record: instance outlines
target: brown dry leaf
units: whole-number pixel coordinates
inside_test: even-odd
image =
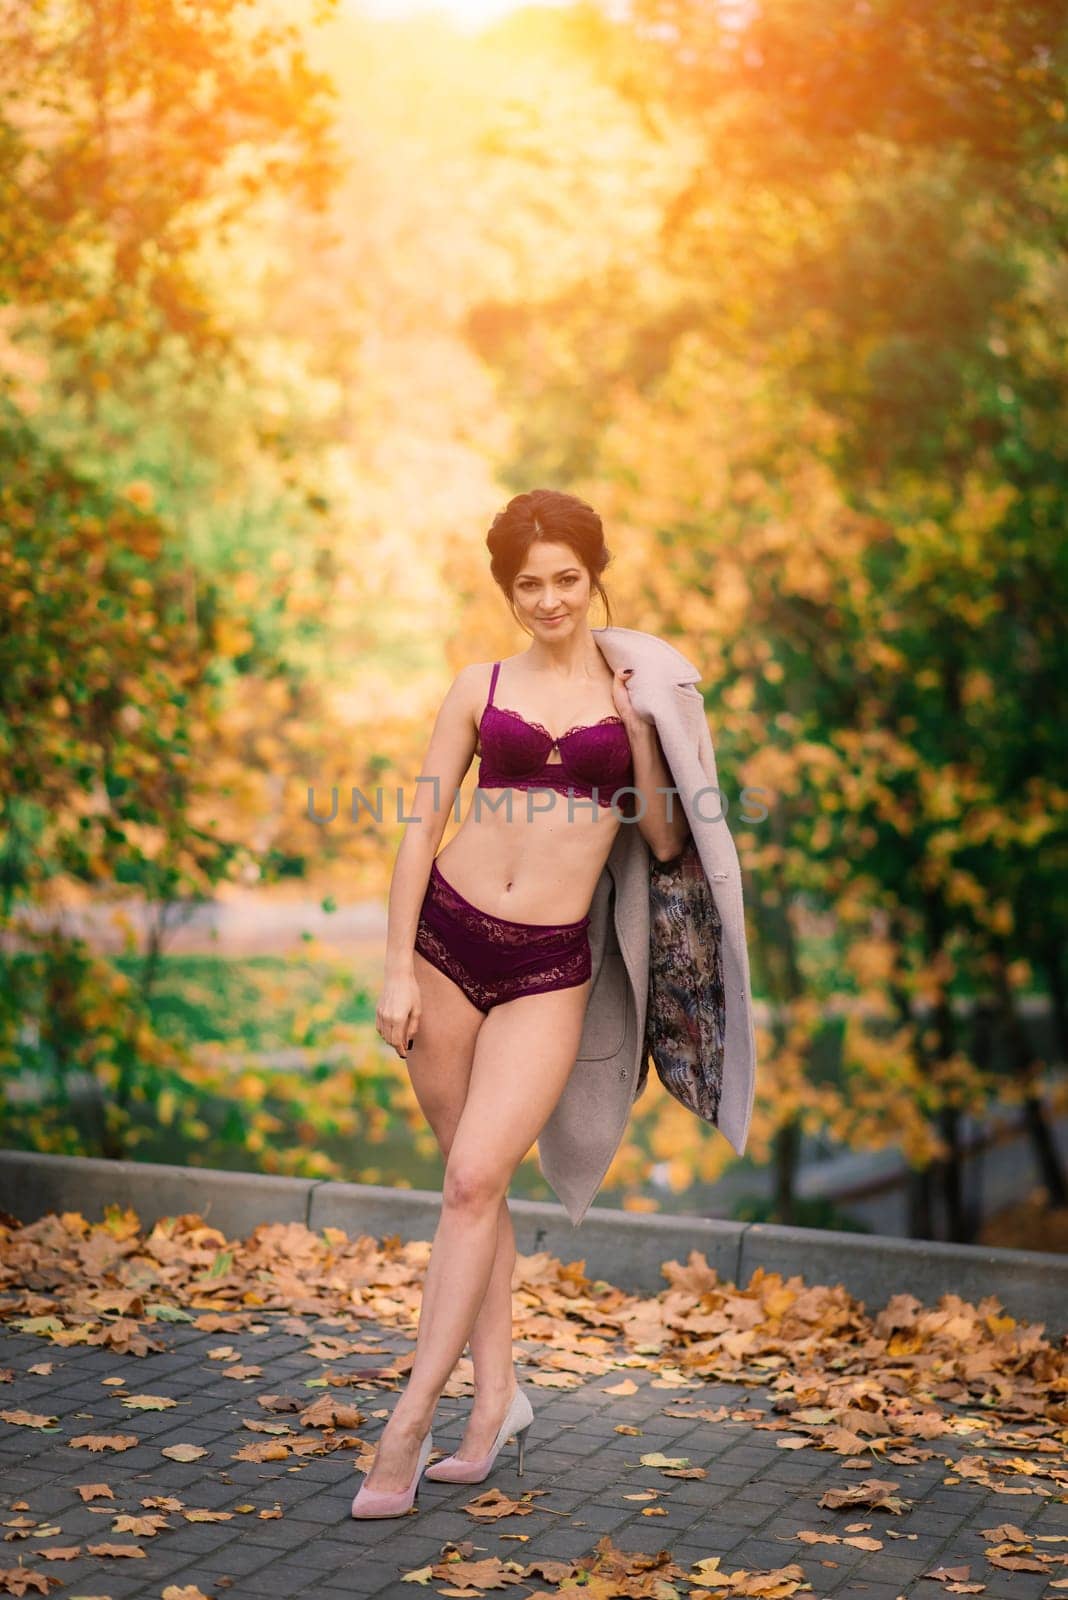
[[[88,1553],[96,1556],[142,1558],[146,1557],[146,1552],[137,1545],[121,1545],[110,1542],[88,1546]]]
[[[574,1576],[578,1569],[576,1561],[570,1560],[536,1556],[524,1568],[526,1577],[539,1576],[548,1582],[559,1584]]]
[[[493,1556],[480,1560],[441,1561],[432,1565],[433,1575],[454,1585],[462,1585],[460,1592],[483,1591],[511,1586],[522,1582],[524,1570],[520,1564]]]
[[[211,1597],[207,1596],[195,1585],[176,1585],[172,1584],[165,1586],[162,1592],[162,1600],[211,1600]]]
[[[290,1447],[278,1440],[271,1440],[260,1443],[250,1443],[233,1454],[230,1459],[257,1462],[286,1460],[290,1453]]]
[[[526,1493],[520,1501],[495,1488],[485,1491],[466,1503],[462,1509],[482,1521],[494,1521],[506,1516],[515,1515],[528,1515],[536,1508],[530,1503]]]
[[[271,1435],[284,1435],[289,1434],[293,1431],[288,1424],[280,1422],[271,1422],[252,1419],[242,1419],[241,1426],[253,1432]]]
[[[602,1393],[619,1396],[629,1396],[637,1392],[638,1386],[633,1379],[627,1378],[616,1384],[604,1387]]]
[[[1030,1546],[1033,1538],[1018,1526],[1010,1523],[1003,1523],[994,1527],[981,1529],[982,1535],[992,1541],[998,1543],[1013,1542],[1026,1544]]]
[[[693,1562],[689,1570],[690,1573],[695,1573],[702,1582],[706,1582],[714,1580],[718,1581],[723,1577],[719,1569],[722,1558],[718,1554]]]
[[[0,1570],[0,1593],[16,1596],[23,1596],[27,1594],[48,1594],[50,1587],[62,1587],[61,1581],[53,1576],[36,1570],[19,1566]]]
[[[205,1448],[193,1443],[182,1442],[162,1448],[160,1453],[170,1459],[187,1463],[199,1459],[209,1453]]]
[[[105,1497],[111,1499],[115,1498],[109,1485],[102,1483],[76,1485],[77,1491],[85,1503],[97,1498]]]
[[[82,1553],[81,1546],[65,1547],[43,1547],[38,1549],[35,1554],[47,1560],[68,1560],[78,1558]]]
[[[174,1407],[178,1404],[175,1399],[163,1396],[141,1394],[123,1396],[121,1400],[122,1405],[129,1408],[147,1411],[159,1411]]]
[[[156,1513],[141,1515],[130,1513],[118,1513],[110,1528],[113,1533],[121,1533],[128,1532],[140,1536],[150,1537],[162,1530],[172,1526],[165,1515]]]
[[[1,1410],[0,1418],[12,1425],[40,1428],[57,1428],[59,1424],[59,1417],[33,1413],[24,1410]]]
[[[355,1353],[360,1353],[358,1347],[350,1340],[325,1336],[319,1336],[308,1347],[307,1353],[317,1359],[325,1361],[333,1361]]]
[[[817,1502],[820,1508],[838,1509],[855,1506],[869,1506],[876,1509],[888,1510],[900,1516],[911,1504],[899,1496],[893,1495],[892,1491],[898,1487],[896,1483],[875,1479],[867,1479],[856,1485],[842,1488],[830,1488],[823,1493]]]
[[[303,1437],[293,1437],[286,1441],[290,1454],[298,1457],[305,1456],[320,1456],[334,1452],[366,1448],[365,1442],[352,1435],[329,1433],[325,1435],[315,1434]]]
[[[87,1448],[94,1452],[110,1449],[117,1451],[123,1451],[134,1447],[142,1442],[138,1436],[129,1434],[95,1435],[89,1434],[70,1439],[68,1443],[71,1448]]]
[[[51,1361],[46,1361],[33,1364],[26,1369],[30,1374],[44,1376],[51,1375],[54,1369],[55,1363]]]
[[[262,1376],[263,1368],[257,1365],[245,1365],[240,1364],[223,1369],[222,1375],[236,1380],[243,1380],[255,1377]]]
[[[357,1427],[366,1420],[366,1415],[359,1408],[324,1395],[300,1413],[299,1420],[304,1427]]]
[[[268,1411],[279,1413],[299,1413],[306,1403],[298,1397],[271,1394],[256,1396],[256,1403]]]
[[[991,1565],[1002,1570],[1032,1572],[1044,1572],[1049,1570],[1049,1560],[1044,1560],[1039,1557],[1015,1550],[1010,1546],[998,1548],[987,1548],[985,1552],[986,1558]]]
[[[629,1436],[641,1436],[642,1430],[635,1426],[623,1424],[617,1424],[613,1431],[619,1434]]]
[[[190,1508],[182,1510],[182,1514],[187,1521],[197,1523],[214,1523],[233,1519],[234,1513],[227,1511],[217,1511],[205,1508]],[[248,1510],[254,1509],[249,1506]]]

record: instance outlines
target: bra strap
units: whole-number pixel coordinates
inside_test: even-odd
[[[490,681],[489,694],[487,701],[487,707],[493,703],[493,697],[501,663],[502,662],[498,661],[494,663]]]

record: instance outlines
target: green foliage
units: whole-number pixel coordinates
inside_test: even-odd
[[[799,1198],[794,1196],[791,1203],[789,1222],[790,1226],[860,1233],[870,1233],[870,1229],[826,1197]],[[780,1224],[787,1222],[773,1197],[753,1195],[739,1198],[731,1205],[730,1216],[732,1221]]]

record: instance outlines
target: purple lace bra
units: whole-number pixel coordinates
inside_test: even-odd
[[[597,804],[611,808],[614,791],[634,785],[634,774],[630,742],[621,717],[608,716],[593,724],[574,726],[555,739],[540,723],[529,722],[517,712],[492,704],[501,661],[494,663],[487,702],[479,726],[481,757],[478,773],[478,788],[547,788],[592,799],[595,787]],[[560,762],[551,762],[547,759],[554,748],[559,750]]]

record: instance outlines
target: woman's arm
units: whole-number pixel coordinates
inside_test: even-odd
[[[402,791],[406,824],[390,883],[383,994],[377,1010],[377,1027],[383,1038],[405,1057],[408,1040],[414,1036],[421,1015],[414,975],[414,949],[418,921],[431,867],[459,788],[474,756],[476,738],[473,714],[479,669],[477,664],[460,669],[441,705],[417,778]]]
[[[679,794],[660,792],[673,789],[673,780],[654,724],[639,718],[631,705],[627,683],[630,669],[617,668],[613,688],[613,699],[626,727],[631,746],[634,769],[634,785],[644,800],[644,807],[639,805],[636,798],[625,808],[627,814],[635,817],[640,830],[654,856],[661,861],[670,861],[681,852],[691,832]]]
[[[635,726],[629,729],[634,765],[635,785],[644,800],[644,815],[637,818],[637,825],[655,857],[662,861],[671,860],[681,852],[691,831],[677,789],[670,793],[657,792],[673,788],[673,778],[665,759],[655,725],[638,719]],[[635,813],[642,808],[636,802]]]

